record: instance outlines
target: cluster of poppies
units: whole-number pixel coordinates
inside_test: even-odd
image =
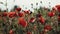
[[[34,13],[29,10],[23,10],[22,12],[22,9],[18,7],[18,8],[15,9],[15,11],[8,12],[4,11],[2,14],[1,16],[0,14],[0,16],[9,18],[12,19],[10,18],[14,19],[12,18],[17,18],[18,23],[17,21],[17,23],[19,27],[23,27],[23,28],[27,29],[27,31],[27,33],[25,34],[32,34],[32,31],[31,33],[30,29],[27,28],[31,28],[30,27],[34,30],[38,30],[37,29],[39,30],[38,25],[40,28],[40,25],[43,25],[44,26],[43,29],[42,33],[40,31],[40,34],[45,34],[47,33],[45,32],[50,31],[54,28],[50,25],[48,24],[46,24],[46,19],[48,18],[44,18],[42,14],[41,13],[37,13],[35,16]],[[55,7],[50,11],[47,12],[47,16],[51,18],[55,17],[53,16],[58,16],[55,18],[57,18],[59,23],[60,19],[60,5],[56,5],[56,9]],[[9,32],[9,34],[14,34],[14,30],[13,32],[12,28]],[[57,11],[58,14],[56,14]],[[31,26],[32,24],[32,28]],[[12,21],[12,23],[13,23],[13,22]]]

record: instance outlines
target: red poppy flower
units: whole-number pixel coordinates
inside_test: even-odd
[[[52,17],[56,14],[54,12],[48,12],[48,16]]]
[[[39,20],[41,24],[44,24],[45,23],[45,19],[42,17],[40,17]]]
[[[29,10],[25,10],[23,11],[27,14],[30,14],[30,11]]]
[[[21,17],[21,18],[18,19],[18,24],[24,26],[22,27],[27,27],[27,23],[25,19]]]
[[[29,30],[27,33],[28,34],[32,34]]]
[[[57,8],[58,12],[60,12],[60,5],[56,5],[55,7]]]
[[[21,11],[21,8],[17,7],[19,8],[16,8],[17,11]]]
[[[14,34],[14,32],[15,31],[11,30],[10,29],[9,34]]]
[[[49,25],[45,25],[44,28],[44,30],[51,30],[53,28]]]
[[[14,12],[9,12],[9,15],[7,15],[11,18],[15,16],[17,14]]]
[[[58,16],[58,21],[60,21],[60,16]]]
[[[31,22],[33,22],[31,23],[35,22],[35,18],[32,18],[28,21]]]
[[[7,12],[3,12],[3,16],[7,16]]]
[[[22,17],[24,16],[24,12],[22,12],[18,13],[19,16]]]

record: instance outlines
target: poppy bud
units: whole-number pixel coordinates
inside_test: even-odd
[[[48,12],[48,16],[52,17],[56,14],[54,12]]]

